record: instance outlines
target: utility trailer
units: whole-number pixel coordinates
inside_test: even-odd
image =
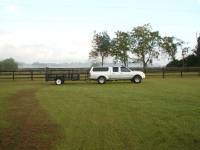
[[[88,78],[88,71],[83,70],[76,68],[78,69],[69,69],[71,68],[64,69],[58,68],[60,69],[56,68],[46,68],[45,73],[45,79],[47,82],[50,81],[54,81],[56,85],[60,85],[64,83],[66,81],[70,81],[87,80]]]

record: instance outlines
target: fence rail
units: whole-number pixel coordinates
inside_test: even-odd
[[[48,73],[57,73],[61,74],[72,73],[76,73],[80,74],[80,80],[88,80],[89,70],[89,68],[37,68],[29,69],[31,68],[25,69],[19,69],[15,71],[0,71],[0,80],[4,80],[2,79],[9,80],[13,80],[22,79],[31,80],[44,79],[45,81],[45,76],[48,70]],[[181,77],[190,76],[199,76],[200,78],[200,67],[187,67],[181,68],[173,67],[167,68],[147,68],[145,72],[146,72],[146,77],[160,77],[164,79],[165,78],[175,76]],[[141,68],[130,68],[133,70],[144,70]]]

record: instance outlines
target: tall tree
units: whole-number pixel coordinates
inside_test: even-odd
[[[181,40],[174,37],[170,37],[166,36],[162,38],[160,45],[162,49],[165,53],[169,55],[169,57],[173,60],[171,61],[175,61],[176,59],[176,54],[179,46],[180,48],[184,42]]]
[[[113,39],[111,43],[112,43],[112,46],[111,51],[112,55],[116,60],[120,60],[123,64],[125,66],[129,65],[128,64],[128,60],[129,56],[128,53],[130,50],[130,36],[129,34],[125,32],[118,31],[115,33],[116,35],[115,39],[114,37]]]
[[[104,61],[105,57],[108,57],[110,53],[110,45],[111,41],[110,37],[107,32],[103,32],[97,33],[95,31],[92,42],[92,46],[93,48],[89,54],[90,59],[91,58],[94,58],[101,57],[101,63],[102,67],[104,65]]]
[[[131,33],[131,50],[133,54],[137,55],[138,59],[143,63],[143,69],[146,70],[147,64],[152,63],[152,62],[154,58],[158,58],[159,54],[159,45],[161,37],[160,36],[158,31],[152,31],[152,28],[150,24],[144,24],[146,25],[136,27],[134,28],[133,29]]]
[[[200,35],[197,39],[197,44],[195,52],[196,55],[200,57]]]

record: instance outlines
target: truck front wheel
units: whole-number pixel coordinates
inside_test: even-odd
[[[141,83],[142,79],[142,77],[138,75],[137,75],[133,77],[132,82],[137,83]]]

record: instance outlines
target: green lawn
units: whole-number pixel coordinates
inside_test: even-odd
[[[187,78],[147,79],[141,84],[132,84],[129,82],[114,82],[103,85],[99,85],[94,82],[70,82],[66,83],[62,86],[56,86],[52,83],[46,83],[42,81],[0,81],[0,133],[4,133],[0,137],[0,149],[10,145],[9,148],[21,149],[20,144],[26,149],[37,149],[82,150],[200,150],[200,78],[196,77],[193,78]],[[11,138],[6,138],[6,132],[9,132]],[[25,137],[25,135],[29,135],[34,138]],[[31,146],[29,142],[35,142]],[[12,112],[19,112],[16,114]]]

